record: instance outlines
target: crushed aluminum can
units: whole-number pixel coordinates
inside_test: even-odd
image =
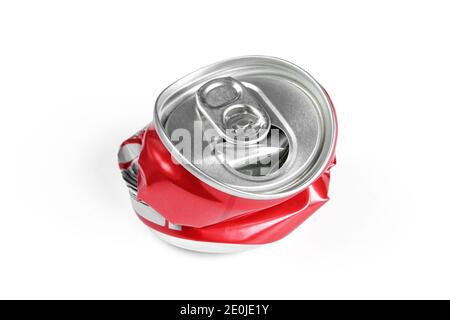
[[[306,72],[292,63],[272,57],[249,56],[226,60],[203,68],[175,82],[162,92],[156,102],[153,123],[122,143],[119,152],[119,166],[130,193],[133,207],[139,218],[162,239],[176,246],[196,251],[221,253],[240,251],[276,241],[284,237],[296,228],[328,200],[330,169],[335,163],[335,149],[337,134],[337,120],[332,102],[323,87]]]

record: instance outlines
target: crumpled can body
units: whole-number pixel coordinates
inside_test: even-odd
[[[208,185],[194,176],[179,164],[173,162],[171,155],[161,142],[153,125],[151,123],[147,128],[122,143],[119,153],[119,166],[125,176],[134,164],[138,166],[136,181],[137,194],[132,196],[133,207],[139,219],[165,240],[175,245],[199,251],[214,252],[229,252],[240,251],[279,240],[288,235],[324,204],[328,201],[328,192],[330,181],[330,170],[335,164],[335,156],[330,163],[327,170],[306,189],[288,198],[272,200],[257,200],[241,198],[227,194]]]

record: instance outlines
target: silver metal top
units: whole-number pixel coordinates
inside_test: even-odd
[[[333,154],[336,135],[336,121],[333,109],[327,95],[319,84],[305,71],[286,61],[271,57],[257,56],[249,56],[226,60],[206,67],[184,77],[167,88],[161,93],[156,102],[154,122],[159,136],[166,147],[178,162],[194,175],[206,183],[227,193],[246,198],[257,199],[273,199],[289,196],[306,188],[324,172]],[[176,133],[180,128],[193,134],[188,158],[177,145]],[[201,124],[203,132],[210,130],[218,134],[212,141],[207,140],[201,141],[201,148],[197,148],[195,142],[198,123]],[[192,161],[201,152],[203,161]],[[249,164],[248,159],[259,159]],[[217,159],[221,159],[221,164],[217,165]],[[229,154],[238,155],[228,158]],[[211,152],[204,152],[212,147]],[[266,159],[278,161],[262,161]]]

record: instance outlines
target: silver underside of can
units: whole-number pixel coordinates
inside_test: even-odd
[[[259,56],[250,56],[227,60],[203,68],[177,81],[162,92],[157,100],[154,120],[159,137],[176,160],[195,176],[213,187],[230,194],[241,197],[255,199],[272,199],[286,197],[305,189],[325,171],[333,155],[336,133],[336,122],[333,108],[324,90],[310,75],[300,68],[288,62],[276,58]],[[249,168],[240,168],[241,159],[225,162],[221,165],[212,165],[213,157],[220,156],[220,152],[216,152],[199,163],[187,158],[176,146],[172,136],[175,130],[182,128],[195,135],[194,124],[200,122],[206,129],[213,128],[224,138],[225,150],[235,146],[232,139],[226,135],[223,124],[233,123],[234,133],[241,131],[248,136],[246,140],[236,141],[237,149],[241,143],[247,143],[251,133],[264,130],[264,137],[269,131],[268,124],[282,133],[281,146],[259,145],[254,150],[259,153],[282,155],[283,162],[275,171],[272,167],[264,168],[264,173],[254,166]],[[255,105],[247,107],[244,103],[240,103],[236,93],[217,89],[224,97],[238,101],[227,105],[215,96],[203,98],[204,104],[199,105],[199,92],[203,95],[204,87],[215,81],[229,82],[241,92],[243,102]],[[257,123],[258,127],[243,132],[235,123],[239,124],[242,120],[249,121],[244,127]],[[235,121],[235,111],[242,109],[242,115],[239,121]],[[202,152],[208,142],[204,142],[201,149],[192,148],[192,152]],[[246,157],[252,156],[252,148],[247,147]],[[223,122],[219,119],[223,108]],[[226,117],[227,111],[232,116]],[[213,105],[208,109],[208,103]],[[219,121],[217,127],[214,121]]]
[[[157,237],[171,245],[187,250],[204,253],[216,254],[233,253],[237,253],[255,249],[261,246],[259,245],[233,244],[227,243],[208,242],[191,240],[172,236],[158,231],[154,229],[151,229]]]

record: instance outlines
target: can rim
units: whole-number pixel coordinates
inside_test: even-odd
[[[216,189],[228,194],[243,198],[258,200],[270,200],[290,197],[306,189],[328,170],[334,158],[337,135],[337,120],[335,110],[327,92],[324,89],[309,73],[302,68],[286,60],[271,56],[259,55],[247,55],[226,59],[207,65],[188,74],[169,85],[161,92],[155,102],[154,117],[155,128],[157,133],[163,144],[171,154],[185,169],[203,182]],[[222,183],[211,177],[190,163],[186,163],[170,140],[165,131],[158,112],[158,107],[164,94],[173,86],[178,83],[187,79],[195,79],[205,71],[217,65],[243,59],[253,59],[251,58],[262,59],[267,59],[276,62],[282,63],[303,74],[318,90],[326,103],[326,107],[330,113],[331,117],[331,135],[330,144],[325,156],[326,159],[311,177],[297,186],[280,192],[272,193],[260,193],[242,190]]]

